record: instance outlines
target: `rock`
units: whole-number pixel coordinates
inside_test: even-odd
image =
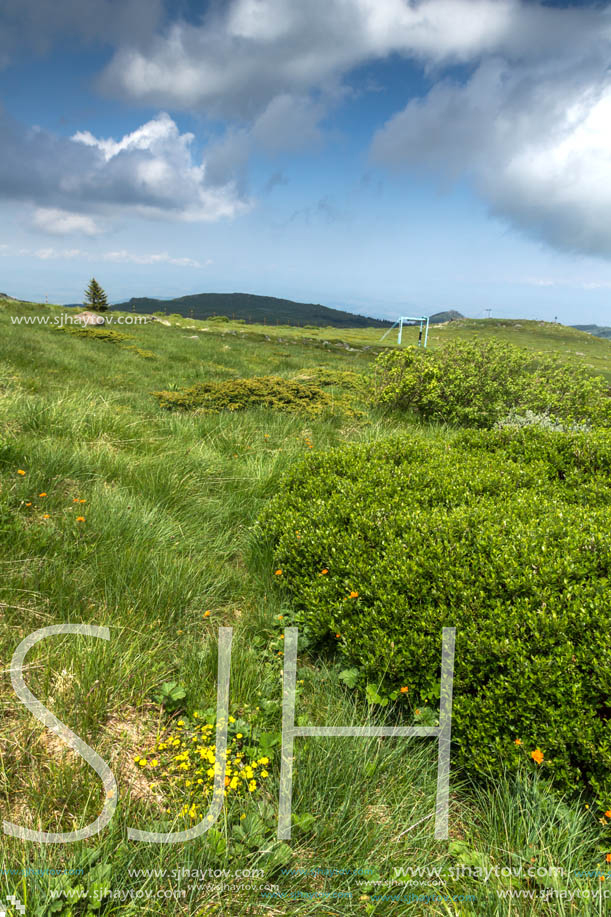
[[[75,317],[73,322],[88,326],[86,325],[97,326],[105,325],[105,320],[103,316],[98,313],[86,310]]]

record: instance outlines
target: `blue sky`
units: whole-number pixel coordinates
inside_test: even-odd
[[[311,301],[385,317],[455,308],[474,317],[491,308],[493,315],[611,324],[611,7],[598,3],[544,3],[522,0],[221,0],[210,3],[137,0],[0,0],[0,290],[25,298],[76,303],[93,273],[115,301],[138,295],[167,297],[205,291],[245,291]]]

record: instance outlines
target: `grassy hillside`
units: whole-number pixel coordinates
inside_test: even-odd
[[[177,313],[188,318],[205,319],[217,315],[244,321],[250,324],[255,323],[325,326],[331,326],[339,328],[388,327],[391,323],[380,319],[370,318],[317,304],[301,303],[279,298],[240,293],[203,293],[166,300],[158,300],[150,298],[133,298],[116,306],[117,309],[144,314],[160,311],[166,314]]]
[[[431,739],[299,739],[291,842],[276,840],[282,691],[283,631],[291,610],[271,587],[274,576],[252,542],[251,526],[296,460],[347,442],[370,442],[407,427],[369,405],[365,390],[353,387],[354,372],[367,378],[382,334],[379,330],[300,329],[179,320],[110,328],[122,337],[63,332],[51,324],[61,310],[6,301],[0,304],[0,578],[1,652],[5,665],[21,640],[38,628],[67,621],[109,627],[110,641],[71,636],[47,638],[28,655],[24,677],[31,691],[111,765],[119,785],[120,805],[109,826],[89,842],[41,845],[3,836],[0,898],[15,893],[36,915],[128,914],[233,915],[423,915],[561,915],[605,913],[595,894],[605,855],[598,816],[577,802],[558,800],[532,768],[485,788],[452,775],[451,840],[436,843],[430,826],[435,804],[436,752]],[[181,830],[184,789],[160,789],[156,747],[162,737],[181,735],[180,722],[214,721],[218,627],[234,627],[230,702],[235,746],[270,761],[253,789],[231,795],[213,831],[187,843],[160,846],[126,841],[127,828]],[[0,688],[0,786],[4,819],[38,830],[70,832],[98,816],[105,798],[96,774],[25,710],[6,677]],[[162,410],[151,392],[260,375],[323,380],[331,401],[320,414],[292,414],[256,406],[238,413],[174,413]],[[332,656],[311,658],[305,653],[298,659],[297,721],[321,725],[379,724],[387,714],[355,698]],[[497,336],[587,364],[611,378],[611,343],[557,325],[457,321],[432,331],[432,347],[459,336]],[[551,879],[506,878],[497,867],[532,864],[566,868],[567,876]],[[578,910],[568,897],[501,900],[508,891],[547,888],[584,892]],[[228,868],[229,892],[201,872]],[[262,869],[263,882],[235,878],[238,869]],[[422,435],[438,441],[448,435],[442,428],[421,428]],[[423,870],[419,877],[393,880],[405,866]],[[462,869],[470,864],[488,871],[488,882]],[[49,319],[48,324],[14,324],[15,317]],[[402,713],[412,715],[410,695],[402,696]]]

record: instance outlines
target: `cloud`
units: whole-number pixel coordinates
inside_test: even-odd
[[[187,257],[172,257],[166,252],[154,254],[135,254],[125,250],[115,251],[105,253],[101,256],[102,260],[115,263],[130,263],[142,265],[165,264],[187,267],[202,268],[204,265],[198,261]],[[206,266],[212,263],[209,258],[205,263]]]
[[[49,247],[35,249],[27,248],[15,249],[8,245],[0,244],[0,255],[8,257],[34,257],[40,260],[71,260],[78,259],[90,261],[125,264],[148,265],[164,264],[201,269],[213,263],[210,258],[203,263],[192,258],[171,256],[168,252],[154,253],[137,253],[126,250],[99,252],[86,251],[76,248],[68,248],[60,249]]]
[[[30,201],[40,208],[34,218],[38,229],[56,234],[79,231],[89,235],[96,231],[95,214],[109,217],[132,214],[144,217],[207,222],[233,217],[249,209],[250,204],[239,192],[235,182],[228,175],[225,182],[213,184],[208,181],[206,162],[195,162],[191,150],[193,134],[180,132],[174,121],[164,112],[121,139],[99,138],[87,131],[77,132],[71,139],[59,137],[38,129],[25,130],[6,115],[0,114],[0,131],[3,136],[3,154],[0,160],[0,196],[9,199]]]
[[[445,81],[436,85],[425,98],[412,100],[401,113],[392,118],[374,138],[372,152],[374,159],[389,166],[414,168],[454,180],[468,175],[493,213],[509,220],[511,224],[559,249],[604,256],[611,255],[611,79],[605,55],[595,55],[592,48],[581,62],[561,60],[512,66],[500,58],[482,62],[465,85]]]
[[[95,236],[102,231],[94,219],[84,214],[73,213],[55,208],[39,208],[35,211],[32,222],[35,228],[52,235],[65,235],[73,233]]]
[[[151,104],[193,109],[252,119],[280,94],[301,95],[314,88],[329,87],[345,73],[362,63],[396,53],[438,61],[459,62],[498,45],[509,37],[516,0],[424,0],[418,4],[400,0],[258,0],[234,0],[222,6],[214,6],[198,25],[175,21],[163,34],[156,34],[145,47],[120,47],[101,78],[105,90]]]
[[[129,35],[132,42],[137,35],[139,41],[148,41],[163,20],[163,0],[52,0],[2,0],[0,7],[0,66],[9,64],[12,58],[27,52],[46,53],[56,41],[77,37],[88,42],[112,42],[116,47]]]

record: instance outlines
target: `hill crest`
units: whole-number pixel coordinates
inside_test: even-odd
[[[125,302],[117,304],[113,307],[123,311],[147,314],[162,311],[167,314],[176,313],[188,318],[204,320],[219,314],[251,324],[259,323],[309,325],[319,327],[329,326],[341,328],[390,327],[391,321],[363,316],[317,304],[299,302],[275,297],[241,293],[201,293],[164,300],[147,297],[134,297]]]

